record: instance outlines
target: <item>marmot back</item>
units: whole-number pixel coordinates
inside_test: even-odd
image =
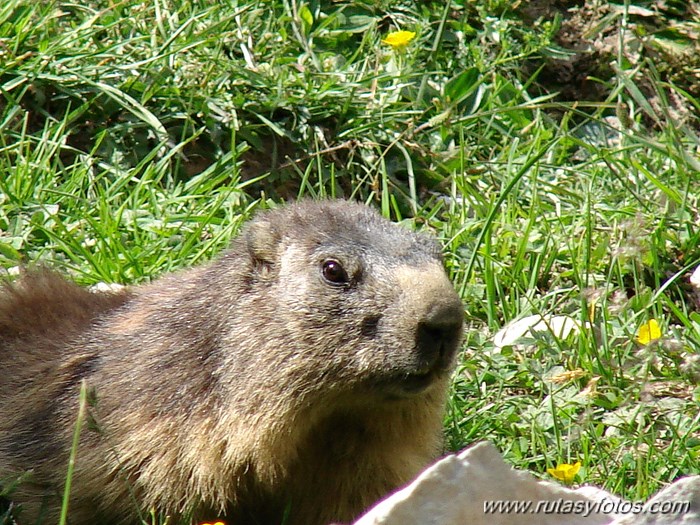
[[[155,509],[172,515],[171,523],[225,516],[235,524],[281,524],[325,525],[334,521],[351,521],[377,500],[412,478],[441,451],[441,426],[447,389],[462,331],[463,308],[443,270],[439,246],[431,237],[406,231],[363,206],[342,201],[302,202],[257,215],[218,260],[113,294],[92,294],[48,272],[29,273],[0,295],[0,481],[32,471],[12,497],[22,507],[18,523],[33,523],[40,514],[53,523],[59,512],[81,381],[85,380],[91,392],[90,423],[83,428],[70,499],[70,523],[138,523],[139,511]]]

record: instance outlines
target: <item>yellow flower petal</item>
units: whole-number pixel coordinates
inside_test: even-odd
[[[382,41],[382,43],[389,45],[395,49],[400,49],[405,47],[415,37],[416,33],[409,31],[402,31],[390,32]]]
[[[577,462],[573,464],[559,464],[554,468],[548,468],[547,471],[549,474],[557,479],[566,483],[571,483],[579,471],[581,466],[581,462]]]
[[[646,345],[652,341],[660,339],[662,334],[658,322],[654,319],[650,319],[649,321],[641,326],[637,334],[636,341],[642,345]]]

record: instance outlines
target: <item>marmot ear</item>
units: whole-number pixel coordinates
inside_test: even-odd
[[[245,236],[246,244],[249,253],[251,257],[256,264],[272,265],[278,258],[278,248],[281,238],[281,234],[276,226],[264,219],[257,219],[250,223],[247,228]]]

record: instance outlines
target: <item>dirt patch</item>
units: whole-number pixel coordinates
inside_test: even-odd
[[[544,66],[537,77],[538,86],[546,93],[557,92],[560,101],[605,101],[617,86],[618,71],[624,71],[656,112],[670,106],[674,120],[685,122],[696,119],[695,112],[688,98],[679,94],[684,91],[694,98],[700,97],[700,1],[680,2],[671,0],[658,2],[636,2],[627,8],[622,4],[594,0],[549,2],[540,0],[520,4],[517,11],[526,23],[535,23],[539,20],[560,20],[559,28],[552,43],[562,52],[544,58],[544,62],[528,64],[528,73],[533,73],[537,67]],[[681,90],[671,88],[665,95],[658,92],[659,82],[669,82]]]

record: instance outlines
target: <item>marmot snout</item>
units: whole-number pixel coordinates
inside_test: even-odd
[[[139,509],[167,511],[175,521],[188,514],[203,520],[225,515],[234,523],[277,524],[324,525],[333,521],[349,521],[390,491],[407,482],[441,451],[441,423],[449,379],[462,334],[463,308],[443,270],[439,246],[432,238],[404,230],[363,206],[340,201],[304,202],[260,214],[244,228],[229,250],[213,262],[113,294],[91,294],[48,272],[30,272],[0,296],[0,480],[33,471],[13,496],[23,506],[19,520],[30,522],[44,510],[49,522],[57,515],[76,415],[79,385],[84,379],[91,390],[90,424],[82,430],[70,503],[71,523],[137,523]]]

